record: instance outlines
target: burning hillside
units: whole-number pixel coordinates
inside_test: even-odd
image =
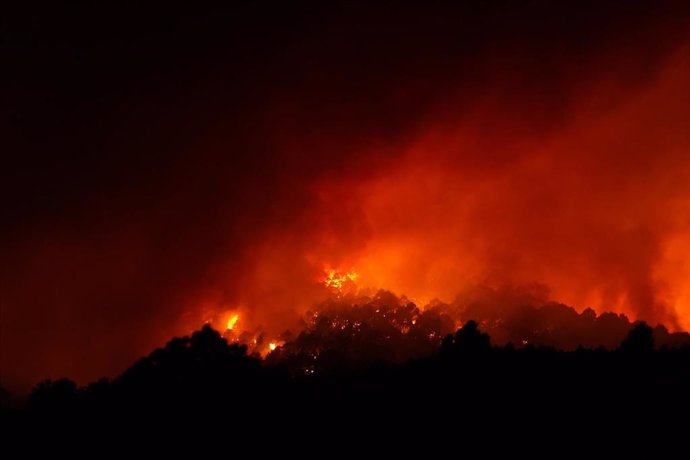
[[[7,158],[0,184],[4,220],[0,226],[0,385],[20,395],[41,377],[69,375],[82,382],[115,374],[156,345],[209,324],[234,344],[245,344],[253,354],[314,361],[325,369],[335,361],[359,366],[359,357],[335,349],[351,346],[367,362],[381,357],[395,361],[427,353],[451,329],[475,319],[495,344],[616,347],[630,325],[642,320],[674,332],[690,330],[690,3],[686,1],[533,1],[388,2],[222,2],[214,6],[89,4],[40,8],[22,2],[2,13],[0,53],[5,59],[0,87],[0,149]]]
[[[444,337],[471,321],[475,321],[481,329],[489,334],[493,344],[501,346],[509,344],[516,347],[552,347],[559,350],[571,351],[578,348],[593,349],[599,348],[616,349],[634,325],[626,315],[607,312],[599,314],[588,308],[580,312],[569,306],[545,299],[543,288],[535,287],[493,289],[479,285],[462,291],[450,304],[436,300],[420,305],[405,297],[383,290],[371,294],[357,288],[354,272],[344,274],[330,269],[319,280],[329,291],[328,298],[303,315],[297,328],[272,336],[260,327],[242,330],[238,313],[231,313],[223,335],[229,342],[246,346],[249,352],[265,357],[267,363],[285,365],[294,371],[303,373],[332,372],[366,368],[376,363],[401,363],[435,354]],[[662,324],[654,327],[654,340],[658,347],[679,347],[690,343],[690,333],[670,333]]]

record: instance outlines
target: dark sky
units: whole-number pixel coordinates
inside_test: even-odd
[[[680,305],[690,294],[684,281],[689,223],[685,217],[690,190],[684,183],[688,169],[688,2],[475,1],[469,2],[262,3],[234,2],[223,7],[160,3],[147,6],[102,2],[90,6],[29,4],[5,9],[0,20],[0,140],[2,148],[0,247],[0,385],[22,389],[42,378],[67,375],[82,381],[113,374],[172,335],[187,332],[227,308],[243,308],[250,324],[276,331],[293,326],[299,313],[321,294],[313,282],[323,265],[356,268],[367,283],[426,298],[449,295],[463,282],[541,282],[555,295],[580,307],[621,310],[677,328],[690,327],[690,312]]]

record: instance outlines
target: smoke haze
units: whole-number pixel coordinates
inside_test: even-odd
[[[676,330],[690,329],[690,181],[690,84],[689,11],[683,3],[537,2],[467,2],[461,5],[425,4],[234,6],[224,10],[127,10],[115,5],[66,10],[12,11],[3,23],[3,56],[11,70],[2,77],[2,149],[6,156],[2,180],[0,364],[3,386],[25,387],[42,378],[68,375],[82,381],[113,374],[172,335],[185,334],[206,321],[222,321],[228,311],[240,310],[243,325],[276,334],[299,327],[299,316],[329,294],[318,281],[326,268],[358,272],[357,286],[403,293],[421,305],[435,298],[450,301],[467,286],[538,285],[544,297],[585,309],[619,312]]]

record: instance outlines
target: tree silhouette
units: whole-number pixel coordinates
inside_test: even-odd
[[[583,418],[602,410],[624,422],[631,410],[642,416],[650,408],[690,409],[690,399],[686,390],[690,383],[690,346],[654,349],[653,331],[646,323],[635,324],[617,350],[579,348],[572,352],[544,346],[492,346],[490,338],[473,319],[435,345],[435,353],[397,361],[401,356],[391,353],[391,346],[410,344],[429,336],[420,311],[409,304],[389,306],[372,304],[340,314],[319,315],[310,329],[272,353],[269,360],[247,355],[246,347],[229,343],[209,325],[187,337],[174,338],[134,364],[120,376],[112,380],[103,379],[80,389],[71,380],[42,381],[31,394],[28,415],[39,420],[44,413],[57,413],[60,421],[70,414],[85,421],[125,420],[184,434],[207,425],[237,434],[268,428],[297,438],[354,417],[371,420],[440,420],[449,412],[464,415],[457,421],[475,424],[489,414],[504,412],[566,419],[578,410]],[[294,417],[303,417],[310,425],[293,424]],[[443,321],[443,316],[430,316],[430,322]],[[427,338],[419,344],[435,343]]]
[[[646,354],[652,352],[654,349],[654,343],[653,330],[646,322],[640,322],[630,330],[627,337],[620,345],[619,350],[627,353],[642,354]]]
[[[459,354],[472,355],[476,355],[484,353],[490,349],[490,340],[489,335],[480,331],[477,322],[470,320],[460,329],[454,334],[450,334],[445,337],[442,342],[440,353],[445,356]]]
[[[54,380],[46,380],[38,383],[32,392],[27,403],[27,407],[54,410],[60,410],[69,409],[75,402],[77,398],[77,386],[75,382],[65,378]]]
[[[4,388],[4,387],[0,386],[0,409],[8,408],[10,399],[11,396],[9,391]]]

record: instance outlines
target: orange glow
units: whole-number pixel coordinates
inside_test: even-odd
[[[194,70],[171,68],[163,61],[119,72],[97,70],[95,76],[114,79],[87,86],[37,70],[44,64],[13,66],[32,78],[14,78],[8,112],[22,128],[12,130],[8,145],[29,149],[13,155],[7,187],[9,226],[2,229],[0,364],[1,373],[32,384],[46,377],[71,376],[83,382],[114,374],[156,345],[209,323],[229,341],[260,355],[300,335],[308,314],[327,317],[324,301],[352,305],[384,288],[425,310],[426,304],[448,304],[478,285],[496,289],[529,287],[538,297],[601,313],[611,311],[674,330],[690,330],[690,27],[690,2],[650,2],[645,8],[583,8],[578,20],[570,21],[575,8],[543,8],[560,2],[531,2],[540,14],[512,17],[499,8],[481,6],[475,17],[465,5],[448,15],[435,3],[428,13],[390,16],[389,7],[347,18],[316,9],[285,43],[270,34],[284,34],[282,27],[266,27],[265,42],[229,60],[221,49],[205,50],[207,35],[193,50]],[[650,5],[689,3],[682,16]],[[70,100],[99,102],[70,104],[68,117],[59,118],[61,102]],[[94,89],[120,87],[123,91],[94,98]],[[35,56],[53,66],[52,46]],[[281,74],[281,85],[272,85],[265,76]],[[52,167],[35,170],[44,154]],[[421,318],[399,327],[424,326]],[[74,75],[93,75],[73,67]],[[87,58],[72,64],[93,65]]]
[[[368,290],[386,289],[414,301],[421,308],[435,298],[449,303],[463,290],[481,283],[492,287],[540,285],[540,296],[570,305],[581,311],[589,306],[599,313],[613,311],[678,330],[690,328],[690,307],[686,257],[690,232],[687,175],[690,165],[683,152],[690,151],[685,128],[689,106],[683,103],[690,70],[682,54],[661,69],[655,79],[635,88],[611,89],[605,77],[591,87],[575,90],[569,115],[555,128],[540,127],[538,121],[529,131],[517,121],[501,114],[504,107],[489,101],[465,111],[460,119],[451,114],[428,117],[414,134],[361,155],[392,156],[395,160],[379,170],[357,176],[331,175],[315,179],[309,190],[314,200],[293,226],[268,230],[268,237],[255,246],[231,301],[245,303],[252,316],[246,323],[262,327],[274,338],[287,329],[299,330],[299,317],[324,299],[324,290],[337,297]],[[595,100],[608,100],[608,105],[596,106]]]
[[[277,344],[275,342],[271,342],[270,344],[269,342],[269,347],[270,351],[274,351],[277,347]]]
[[[380,288],[405,297],[422,310],[436,299],[450,304],[463,291],[482,284],[496,289],[507,286],[538,288],[538,298],[566,303],[581,312],[590,307],[599,314],[610,311],[677,330],[690,328],[689,233],[690,188],[687,181],[690,166],[686,124],[690,105],[686,104],[690,69],[685,58],[689,49],[669,58],[653,78],[636,87],[618,87],[604,76],[589,87],[574,88],[567,114],[555,128],[538,121],[527,127],[505,113],[502,104],[489,100],[467,108],[460,117],[451,110],[428,115],[410,135],[352,154],[395,160],[361,174],[325,174],[313,178],[305,191],[311,201],[291,224],[265,228],[238,269],[236,261],[220,278],[217,299],[201,298],[200,303],[218,304],[217,311],[224,312],[223,305],[243,305],[241,327],[253,337],[264,334],[263,342],[244,341],[263,355],[286,329],[299,334],[304,314],[317,312],[323,299],[373,294]]]

